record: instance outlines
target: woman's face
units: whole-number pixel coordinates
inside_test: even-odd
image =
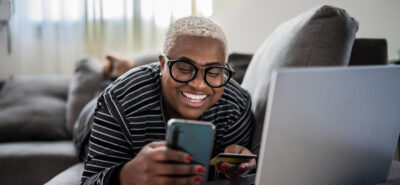
[[[185,83],[176,82],[170,75],[168,64],[162,56],[159,56],[162,74],[162,94],[166,106],[167,112],[169,118],[197,119],[209,108],[217,102],[222,95],[224,89],[223,87],[217,88],[210,88],[204,80],[202,70],[200,70],[192,81]],[[214,65],[223,66],[225,65],[225,56],[224,49],[220,41],[215,39],[190,36],[181,36],[176,41],[170,51],[166,54],[169,60],[176,60],[184,57],[193,61],[199,67]]]

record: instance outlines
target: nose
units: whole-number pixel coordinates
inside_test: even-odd
[[[199,90],[202,89],[207,88],[207,86],[208,86],[204,80],[203,75],[204,77],[204,73],[203,70],[199,70],[199,71],[196,75],[192,81],[188,82],[188,85],[192,86],[194,88]]]

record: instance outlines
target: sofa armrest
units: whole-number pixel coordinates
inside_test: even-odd
[[[33,185],[42,184],[50,179],[65,169],[77,163],[77,158],[73,144],[71,141],[59,141],[55,142],[24,142],[2,143],[0,145],[0,185],[12,185],[16,184]]]

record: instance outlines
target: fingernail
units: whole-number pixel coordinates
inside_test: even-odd
[[[191,162],[193,159],[194,158],[190,155],[188,155],[186,159],[187,159],[188,162]]]
[[[245,170],[246,169],[244,165],[240,165],[239,168],[241,170]]]
[[[225,163],[221,165],[221,168],[224,169],[228,168],[228,164]]]
[[[203,167],[198,167],[197,170],[198,173],[204,173],[205,172],[205,168]]]
[[[200,177],[195,177],[194,181],[196,182],[194,183],[198,183],[202,181],[203,179]]]

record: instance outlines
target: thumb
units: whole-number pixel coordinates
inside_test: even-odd
[[[154,148],[161,147],[162,146],[166,146],[166,142],[164,141],[159,141],[155,142],[152,142],[148,144],[149,147]]]
[[[243,147],[240,146],[235,144],[234,144],[227,146],[224,151],[226,153],[241,153]]]

